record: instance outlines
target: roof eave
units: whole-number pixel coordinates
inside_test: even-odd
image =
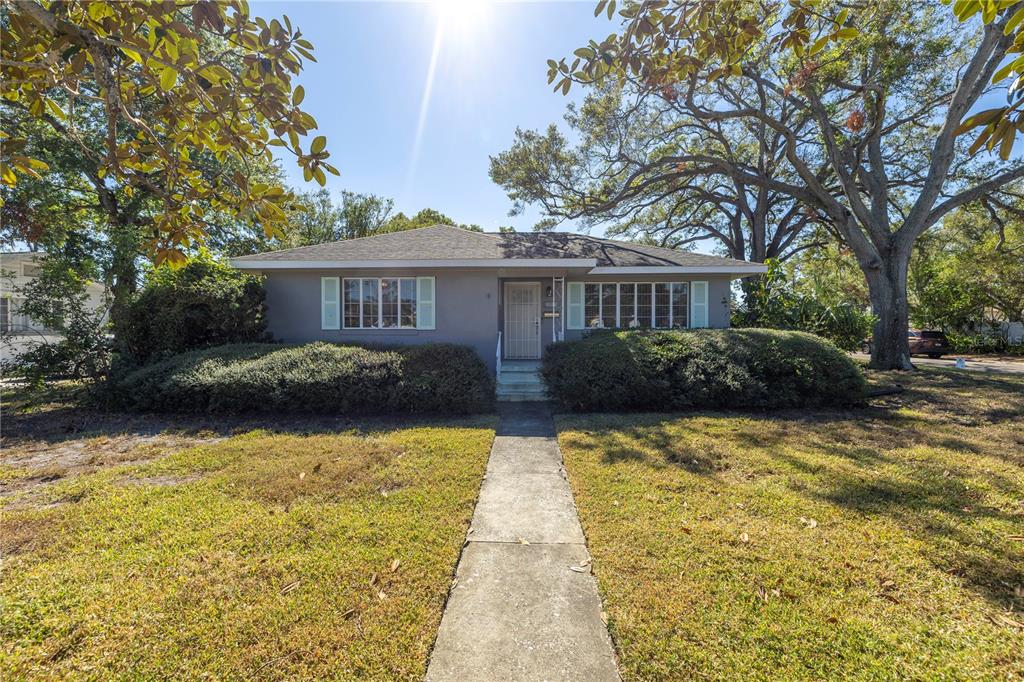
[[[689,266],[674,265],[658,266],[605,266],[595,267],[587,274],[598,275],[634,275],[675,274],[725,274],[742,277],[760,274],[767,272],[767,266],[752,263],[747,265],[728,265],[706,266],[701,265]]]
[[[398,268],[549,268],[557,267],[596,268],[598,259],[558,258],[550,259],[399,259],[377,260],[299,260],[271,259],[263,260],[229,259],[234,268],[254,270],[297,269],[375,269]]]

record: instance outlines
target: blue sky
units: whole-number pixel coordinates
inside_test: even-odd
[[[251,11],[268,19],[286,14],[314,45],[317,62],[308,64],[299,79],[307,94],[302,107],[314,116],[328,139],[332,162],[341,170],[341,177],[328,176],[328,188],[374,193],[396,199],[396,208],[409,214],[429,205],[459,222],[481,224],[486,230],[509,224],[522,231],[530,229],[539,217],[536,211],[508,218],[509,199],[488,177],[488,157],[510,147],[516,126],[539,129],[560,121],[568,98],[552,92],[546,81],[546,59],[564,57],[591,38],[607,35],[614,28],[611,22],[593,17],[594,2],[484,2],[462,19],[443,13],[436,4],[403,2],[251,2]],[[444,27],[418,149],[415,142],[438,23],[444,18]],[[311,189],[293,162],[285,160],[284,167],[293,186]]]

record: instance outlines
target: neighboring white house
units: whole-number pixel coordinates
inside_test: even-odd
[[[4,335],[11,334],[8,341],[0,344],[0,360],[8,360],[24,350],[32,340],[38,341],[53,342],[60,339],[60,335],[25,315],[20,310],[23,299],[19,290],[35,279],[41,273],[41,265],[39,261],[45,254],[38,252],[13,252],[0,254],[0,330]],[[89,305],[97,309],[104,305],[105,287],[98,283],[90,283],[87,287]]]

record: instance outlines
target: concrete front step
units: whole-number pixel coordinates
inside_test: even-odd
[[[526,392],[498,392],[496,396],[497,402],[544,402],[548,400],[546,393]]]

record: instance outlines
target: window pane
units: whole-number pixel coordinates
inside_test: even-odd
[[[600,298],[599,285],[595,284],[585,284],[584,308],[585,324],[586,327],[601,327],[600,308]]]
[[[601,284],[602,306],[602,326],[606,328],[614,328],[617,326],[616,315],[616,284]]]
[[[637,283],[637,292],[638,326],[642,328],[647,328],[651,327],[652,315],[651,301],[652,291],[651,284],[647,283]]]
[[[362,327],[367,328],[375,328],[379,327],[378,315],[379,299],[379,279],[362,279],[362,299],[363,303],[362,318]]]
[[[416,283],[415,279],[401,279],[400,282],[400,327],[415,328],[416,324]]]
[[[635,307],[635,283],[625,283],[619,285],[620,311],[620,326],[626,328],[630,328],[638,326],[636,318]]]
[[[397,279],[381,279],[381,313],[382,327],[389,328],[397,327],[399,323],[399,287]]]
[[[359,308],[360,296],[360,280],[346,279],[344,282],[344,326],[347,328],[358,328],[360,325],[360,312]]]
[[[669,306],[670,302],[669,287],[668,283],[658,283],[654,285],[655,287],[655,326],[658,328],[665,328],[669,327]]]
[[[671,285],[672,305],[672,326],[679,328],[683,328],[688,326],[688,316],[687,312],[688,294],[688,283],[674,283]]]

